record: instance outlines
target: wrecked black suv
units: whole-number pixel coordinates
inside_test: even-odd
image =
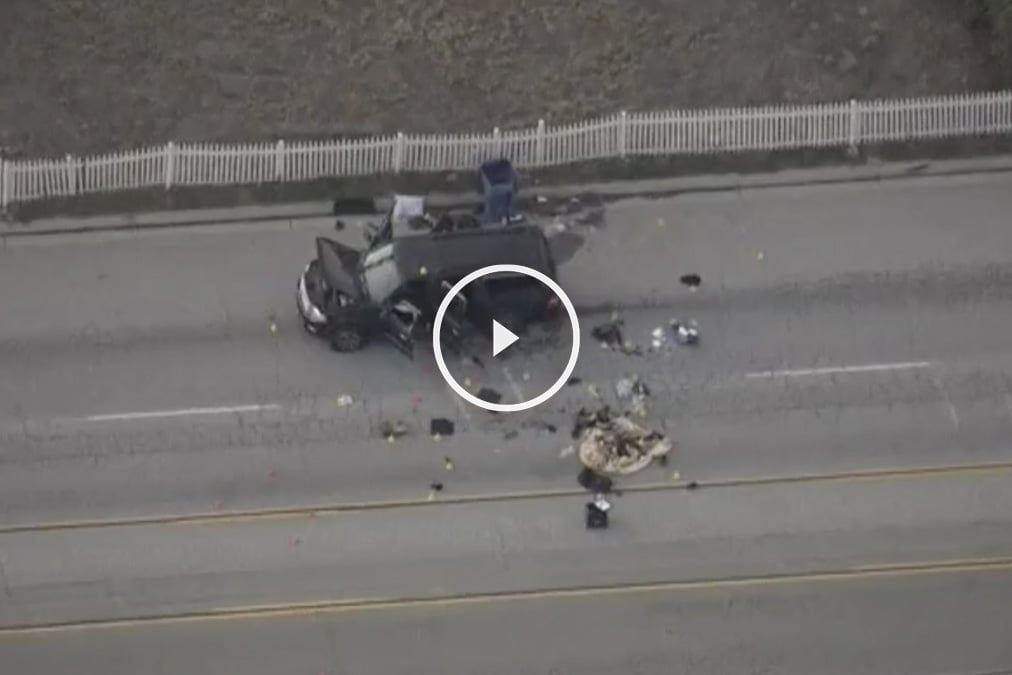
[[[413,356],[416,340],[430,338],[436,310],[451,286],[471,272],[492,264],[515,264],[530,267],[554,279],[557,271],[546,236],[538,226],[521,224],[482,227],[473,218],[445,216],[436,221],[424,215],[416,203],[407,216],[399,216],[395,205],[379,229],[367,235],[369,247],[362,251],[325,237],[316,238],[316,258],[309,263],[298,283],[297,305],[307,332],[326,339],[335,351],[350,352],[363,348],[374,336],[383,336],[408,356]],[[548,320],[559,314],[560,301],[549,288],[527,275],[503,274],[487,276],[470,283],[451,305],[444,318],[442,342],[453,351],[459,351],[470,329],[490,337],[493,318],[514,332],[522,333],[529,323]]]

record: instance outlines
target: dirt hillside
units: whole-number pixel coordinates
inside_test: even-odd
[[[482,130],[535,123],[538,118],[562,122],[615,111],[958,92],[989,87],[985,48],[976,44],[951,0],[512,0],[495,4],[474,0],[5,0],[0,5],[0,144],[14,155],[56,155],[110,151],[176,140],[255,140],[396,131]]]

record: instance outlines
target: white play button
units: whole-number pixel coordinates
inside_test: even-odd
[[[498,356],[504,350],[517,341],[519,337],[494,319],[492,322],[492,342],[493,346],[492,357]]]

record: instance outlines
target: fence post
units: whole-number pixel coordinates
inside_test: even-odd
[[[493,130],[493,144],[494,158],[502,158],[502,143],[501,132],[500,128],[496,127]]]
[[[849,130],[848,137],[848,154],[852,157],[857,156],[861,138],[860,117],[860,108],[857,100],[851,98],[850,103]]]
[[[405,145],[405,136],[402,132],[398,132],[396,142],[394,149],[393,164],[393,169],[395,173],[400,173],[403,169],[404,165]]]
[[[284,140],[278,140],[275,150],[274,180],[278,182],[282,182],[286,179],[285,144]]]
[[[545,137],[546,133],[545,126],[545,122],[542,118],[538,120],[536,137],[535,158],[535,162],[537,166],[543,166],[545,161]]]
[[[164,185],[166,190],[169,190],[173,185],[175,173],[176,155],[176,150],[174,142],[170,141],[166,144],[165,153],[165,165]]]
[[[0,149],[0,213],[6,213],[9,200],[9,163],[4,154],[2,149]]]
[[[620,114],[618,132],[618,149],[620,157],[625,158],[628,153],[628,116],[627,112],[623,110]]]
[[[73,155],[67,154],[66,157],[66,178],[70,187],[70,195],[76,195],[78,192],[78,184],[74,159]]]

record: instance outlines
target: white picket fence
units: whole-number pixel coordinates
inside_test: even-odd
[[[833,104],[759,107],[621,114],[612,117],[561,126],[548,126],[542,121],[534,128],[485,134],[410,135],[400,134],[368,139],[236,145],[179,144],[84,158],[69,156],[61,160],[3,161],[0,165],[0,206],[53,197],[154,187],[232,185],[306,181],[320,178],[410,172],[460,171],[473,169],[485,159],[506,156],[521,168],[556,166],[597,159],[658,155],[689,155],[832,147],[856,149],[862,144],[966,136],[998,135],[1012,133],[1012,90],[957,96],[894,100],[854,101]]]

